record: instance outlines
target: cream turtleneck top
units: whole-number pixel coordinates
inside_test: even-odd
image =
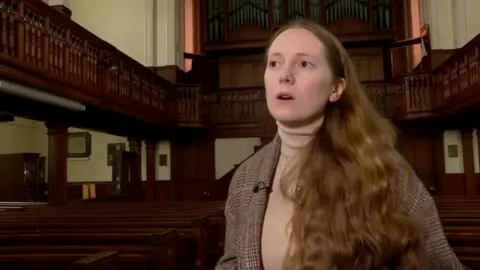
[[[278,134],[281,139],[281,153],[276,170],[272,185],[272,193],[270,194],[263,225],[261,246],[263,265],[265,270],[281,270],[286,253],[289,241],[291,229],[289,225],[293,212],[293,203],[283,196],[280,189],[280,182],[282,177],[300,149],[309,142],[316,130],[320,127],[323,122],[323,118],[315,122],[302,126],[290,127],[277,122],[278,130]]]

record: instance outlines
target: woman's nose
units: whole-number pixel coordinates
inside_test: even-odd
[[[291,71],[290,70],[286,70],[280,75],[279,82],[282,84],[293,84],[294,82],[294,77]]]

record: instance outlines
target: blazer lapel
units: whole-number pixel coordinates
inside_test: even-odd
[[[269,190],[263,189],[253,195],[250,205],[250,215],[249,226],[253,226],[253,231],[249,240],[252,248],[256,249],[255,252],[257,260],[254,260],[256,265],[253,265],[252,269],[262,269],[261,243],[263,223],[268,201]],[[268,147],[264,153],[263,161],[258,168],[258,172],[257,183],[262,183],[267,186],[271,186],[280,154],[280,147],[281,141],[277,134],[271,143],[266,147]]]

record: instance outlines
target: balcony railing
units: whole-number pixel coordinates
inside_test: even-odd
[[[178,85],[176,91],[172,93],[168,100],[173,104],[169,107],[172,109],[171,113],[171,117],[175,122],[176,125],[186,127],[198,127],[208,125],[210,121],[210,106],[208,96],[203,91],[202,85]]]
[[[396,118],[410,118],[429,117],[435,115],[439,116],[454,113],[480,103],[480,74],[479,57],[480,35],[478,35],[461,48],[457,49],[455,53],[447,60],[434,70],[430,72],[408,74],[396,81],[395,88],[395,98],[396,102],[395,115]]]
[[[213,125],[250,124],[262,123],[262,111],[266,111],[266,102],[263,88],[252,88],[250,89],[228,90],[222,90],[211,94],[210,101],[210,120]],[[388,117],[394,116],[395,111],[395,100],[394,89],[391,84],[385,83],[364,83],[365,91],[372,101],[375,107],[383,114]]]
[[[261,108],[266,106],[266,102],[263,88],[251,88],[253,89],[229,90],[224,90],[215,92],[210,95],[210,100],[211,104],[210,108],[211,112],[211,120],[214,125],[236,124],[240,124],[259,123],[261,120]]]
[[[16,80],[22,83],[32,85],[45,91],[90,104],[102,106],[152,123],[161,124],[168,120],[166,97],[175,89],[173,85],[147,68],[53,9],[41,1],[35,0],[0,0],[0,62],[2,66],[0,70],[0,76]]]

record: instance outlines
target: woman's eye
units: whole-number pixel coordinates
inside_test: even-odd
[[[302,61],[300,64],[301,67],[304,68],[312,68],[313,66],[313,64],[307,61]]]
[[[278,62],[276,61],[270,61],[269,64],[270,67],[274,67],[278,66]]]

